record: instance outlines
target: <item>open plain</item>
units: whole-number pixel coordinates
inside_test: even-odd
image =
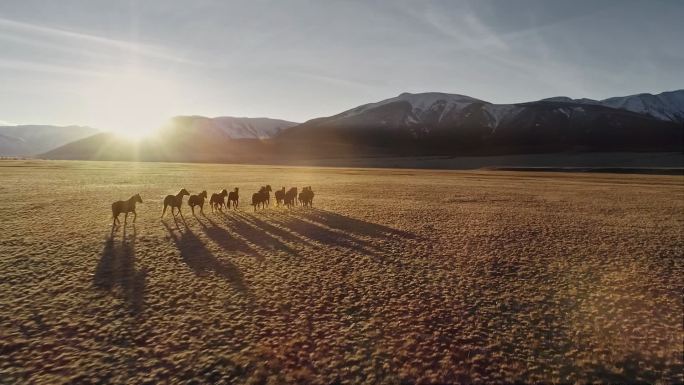
[[[684,176],[675,176],[473,171],[445,171],[139,163],[45,161],[1,161],[0,174],[0,383],[286,383],[336,383],[629,382],[670,383],[683,381]],[[192,195],[206,189],[210,193],[238,186],[242,195],[239,210],[213,214],[206,203],[203,215],[193,217],[187,204],[183,206],[184,219],[160,218],[163,197],[186,187]],[[267,183],[274,188],[311,185],[316,194],[313,208],[276,208],[272,197],[271,208],[254,212],[249,203],[252,193]],[[140,192],[137,223],[112,229],[110,204]]]

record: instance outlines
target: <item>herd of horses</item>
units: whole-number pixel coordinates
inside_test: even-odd
[[[167,195],[164,199],[163,204],[162,219],[170,206],[172,216],[182,215],[181,207],[183,203],[183,196],[189,196],[188,204],[191,208],[192,214],[195,215],[195,207],[199,207],[200,213],[204,215],[203,208],[208,195],[206,190],[192,196],[184,187],[175,195]],[[314,193],[311,186],[305,186],[300,192],[295,186],[288,190],[284,187],[274,193],[276,205],[291,208],[298,205],[305,206],[313,206]],[[211,194],[209,201],[212,212],[227,209],[237,209],[239,202],[239,188],[236,187],[233,191],[229,192],[225,189],[220,192]],[[120,223],[118,218],[121,213],[125,214],[125,224],[129,213],[134,213],[134,223],[137,217],[136,204],[142,202],[141,194],[136,194],[127,200],[114,202],[111,206],[114,226]],[[270,206],[272,189],[270,185],[260,187],[258,192],[252,194],[252,205],[256,212],[258,207],[264,209]]]

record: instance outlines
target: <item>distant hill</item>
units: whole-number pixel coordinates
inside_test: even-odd
[[[102,133],[72,142],[42,154],[40,158],[51,159],[76,160],[115,160],[128,161],[132,160],[149,161],[174,162],[240,162],[246,159],[256,161],[263,157],[270,152],[265,141],[254,139],[234,139],[217,137],[187,132],[182,134],[172,135],[164,135],[135,142],[111,133]]]
[[[99,131],[90,127],[72,126],[30,125],[19,125],[15,126],[0,126],[0,156],[31,156],[43,153],[47,151],[70,142],[95,134]]]
[[[274,152],[272,144],[268,144],[265,140],[298,123],[278,119],[260,118],[225,117],[210,118],[199,116],[177,116],[150,138],[141,141],[133,145],[130,141],[110,133],[102,133],[64,145],[42,154],[42,158],[55,159],[125,160],[197,162],[223,162],[258,161],[269,156]]]
[[[265,139],[270,138],[278,134],[284,130],[298,124],[298,123],[283,120],[266,118],[227,117],[219,117],[211,118],[200,116],[179,116],[171,119],[171,125],[174,130],[183,130],[218,137],[224,137],[232,139]]]
[[[372,146],[399,155],[527,153],[553,152],[570,150],[591,151],[681,151],[683,147],[684,122],[682,118],[684,109],[684,89],[658,95],[643,94],[599,101],[561,97],[519,104],[495,104],[462,95],[438,93],[402,94],[394,98],[360,106],[330,117],[314,119],[284,131],[276,139],[293,143],[346,143],[357,147]]]

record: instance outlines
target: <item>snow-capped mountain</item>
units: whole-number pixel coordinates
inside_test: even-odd
[[[652,149],[681,147],[682,129],[680,121],[682,106],[681,99],[684,90],[656,95],[640,95],[596,101],[588,99],[552,98],[535,102],[512,104],[494,104],[464,95],[439,93],[403,94],[393,98],[360,106],[330,117],[314,119],[285,131],[276,138],[293,141],[343,142],[386,148],[403,148],[425,153],[483,149],[495,149],[503,151],[551,151],[570,148],[614,149]]]
[[[265,139],[273,137],[282,131],[297,124],[297,123],[277,119],[263,118],[227,117],[219,117],[211,118],[200,116],[179,116],[172,119],[168,128],[178,130],[183,130],[196,133],[200,135],[215,135],[231,139]]]
[[[684,89],[665,92],[656,95],[645,93],[620,97],[614,97],[602,100],[583,99],[573,99],[566,97],[555,97],[541,100],[544,101],[563,102],[581,104],[591,104],[600,105],[613,108],[622,109],[637,113],[649,115],[655,118],[662,120],[684,123]]]
[[[95,134],[99,131],[91,127],[73,126],[28,125],[18,125],[14,126],[0,126],[0,156],[30,156],[42,153],[51,149],[82,138]]]
[[[646,114],[662,120],[667,120],[679,122],[684,122],[684,89],[670,92],[665,92],[655,95],[646,93],[623,97],[615,97],[606,99],[601,101],[602,105],[628,110],[634,112]]]

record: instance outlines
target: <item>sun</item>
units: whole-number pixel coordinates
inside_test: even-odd
[[[128,139],[137,141],[149,137],[171,117],[175,115],[174,111],[178,110],[178,93],[173,81],[152,72],[145,72],[138,70],[129,70],[101,76],[87,87],[87,99],[86,103],[89,119],[98,128],[111,132]]]

